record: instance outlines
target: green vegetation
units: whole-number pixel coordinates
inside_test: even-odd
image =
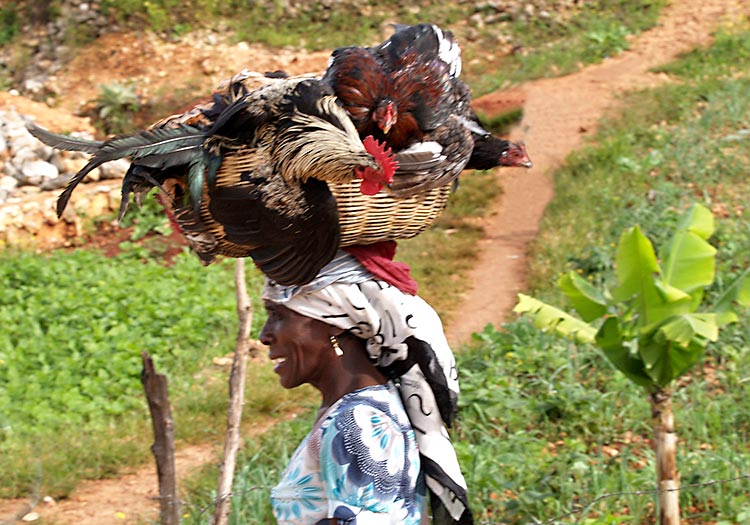
[[[105,85],[100,85],[100,93],[95,102],[95,112],[96,116],[95,125],[106,135],[114,135],[132,131],[133,119],[141,107],[134,83],[124,84],[112,83]]]
[[[616,288],[597,288],[573,270],[562,276],[557,283],[575,310],[577,316],[523,294],[519,294],[519,302],[514,311],[530,316],[538,328],[581,343],[596,345],[612,364],[630,380],[643,388],[651,403],[658,482],[660,523],[678,523],[680,512],[676,444],[680,426],[674,424],[672,405],[673,383],[688,372],[702,359],[707,344],[718,341],[720,326],[740,320],[734,310],[750,307],[750,266],[735,281],[726,283],[724,292],[709,309],[703,303],[704,289],[714,283],[716,249],[707,242],[714,232],[713,215],[704,207],[696,203],[680,220],[673,236],[659,251],[659,259],[652,244],[637,225],[623,232],[618,245],[614,267],[617,283]]]
[[[12,2],[0,7],[0,46],[7,44],[17,35],[20,29],[19,26],[19,19],[16,4]]]

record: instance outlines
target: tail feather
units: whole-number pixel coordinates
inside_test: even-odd
[[[95,156],[74,176],[67,183],[63,191],[58,198],[56,205],[56,212],[58,218],[62,217],[63,212],[74,190],[87,174],[106,162],[108,161],[106,160],[99,159]]]
[[[56,149],[68,151],[79,151],[92,154],[97,153],[104,143],[104,142],[72,137],[51,132],[43,128],[32,123],[28,123],[26,127],[30,134],[45,144]]]
[[[97,152],[96,157],[102,158],[105,162],[122,158],[130,157],[134,160],[150,159],[158,159],[162,162],[154,166],[152,162],[145,161],[140,163],[152,167],[169,167],[178,165],[184,161],[180,159],[170,159],[169,154],[186,150],[191,150],[202,145],[206,137],[205,133],[193,127],[182,125],[175,128],[159,128],[141,131],[134,134],[116,137],[107,140]]]
[[[122,158],[129,157],[139,164],[150,168],[161,169],[192,163],[196,161],[196,156],[202,156],[202,146],[205,140],[205,134],[199,130],[185,125],[175,128],[160,128],[142,131],[135,134],[115,137],[102,143],[88,163],[69,181],[57,201],[57,216],[61,216],[74,190],[87,174],[107,162]]]
[[[134,194],[136,203],[140,206],[140,200],[142,196],[155,187],[159,189],[163,197],[159,199],[166,208],[168,204],[174,209],[176,206],[171,194],[164,188],[160,182],[154,178],[148,169],[138,165],[132,164],[124,177],[121,188],[121,202],[117,220],[121,222],[127,210],[129,203],[131,194]],[[169,199],[168,203],[164,199]]]

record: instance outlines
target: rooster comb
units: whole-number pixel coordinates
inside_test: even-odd
[[[378,141],[373,136],[369,135],[363,140],[363,144],[366,151],[373,156],[377,163],[381,166],[386,179],[389,184],[393,181],[393,177],[398,167],[398,163],[393,154],[391,148],[386,148],[386,144]]]

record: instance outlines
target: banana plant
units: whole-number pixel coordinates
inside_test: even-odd
[[[631,380],[645,389],[649,397],[654,427],[659,508],[659,524],[664,525],[680,525],[679,481],[676,463],[676,437],[672,407],[671,383],[692,368],[701,358],[708,343],[716,341],[721,326],[738,320],[737,308],[750,305],[750,267],[729,286],[708,312],[703,308],[704,290],[714,282],[716,250],[708,241],[714,231],[713,214],[704,207],[697,204],[682,216],[673,235],[657,255],[652,244],[637,225],[627,230],[620,237],[615,260],[616,287],[600,290],[573,271],[559,278],[559,287],[568,298],[577,316],[521,293],[514,311],[531,317],[536,327],[576,341],[596,345],[614,366]]]

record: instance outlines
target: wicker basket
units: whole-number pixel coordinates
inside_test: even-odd
[[[338,202],[339,220],[341,227],[341,246],[373,243],[378,241],[407,239],[415,236],[431,225],[445,207],[452,188],[451,183],[405,198],[396,198],[383,191],[373,196],[363,195],[360,191],[360,181],[356,180],[345,184],[328,184]]]

